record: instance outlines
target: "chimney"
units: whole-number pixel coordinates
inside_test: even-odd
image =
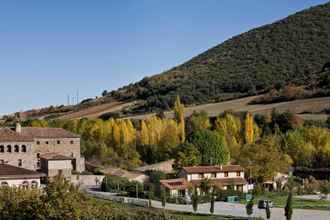
[[[21,133],[21,129],[22,131],[20,123],[16,123],[15,131],[18,133]]]

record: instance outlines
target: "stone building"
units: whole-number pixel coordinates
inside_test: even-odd
[[[32,188],[36,188],[40,186],[40,179],[46,176],[45,174],[34,171],[29,170],[22,168],[17,167],[6,164],[0,164],[0,187],[5,186],[13,187]]]
[[[235,190],[240,191],[245,193],[248,192],[248,186],[247,182],[244,177],[244,170],[242,166],[236,165],[223,165],[218,166],[199,166],[183,167],[179,174],[179,178],[175,179],[160,180],[161,185],[169,192],[170,196],[175,197],[188,197],[188,189],[191,187],[196,187],[199,193],[202,181],[207,180],[211,186],[214,186],[226,190],[230,186]]]
[[[54,167],[58,167],[61,163],[65,165],[63,169],[58,169],[57,172],[66,172],[70,168],[75,171],[80,172],[84,171],[85,168],[84,163],[84,159],[80,153],[80,137],[77,135],[60,128],[46,128],[26,127],[22,127],[18,123],[15,128],[7,128],[9,127],[0,128],[0,164],[6,164],[31,170],[40,171],[41,169],[41,161],[44,160],[48,161],[47,168],[50,166]],[[52,162],[57,161],[56,157],[61,158],[65,158],[64,162]],[[68,168],[68,163],[71,163],[71,167]],[[42,170],[43,172],[48,173],[48,170]],[[54,173],[54,170],[49,171]]]

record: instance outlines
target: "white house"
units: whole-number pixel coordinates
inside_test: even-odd
[[[248,186],[247,182],[244,177],[244,170],[242,166],[236,165],[227,165],[223,166],[199,166],[183,167],[179,174],[180,178],[176,179],[161,180],[161,185],[166,188],[169,192],[171,196],[186,196],[189,187],[194,187],[199,188],[202,181],[206,179],[209,180],[210,184],[226,190],[230,186],[232,186],[234,190],[238,190],[244,192],[248,192]]]
[[[40,180],[41,178],[46,176],[45,174],[34,171],[29,170],[22,168],[6,164],[0,164],[0,186],[20,187],[25,188],[36,188],[40,186]]]

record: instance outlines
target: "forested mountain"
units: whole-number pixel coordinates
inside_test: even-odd
[[[254,29],[234,37],[220,44],[193,58],[187,62],[161,74],[149,78],[145,78],[139,82],[109,93],[105,96],[123,100],[130,100],[141,99],[147,101],[143,109],[149,111],[156,107],[165,109],[173,103],[173,97],[179,95],[185,104],[195,104],[219,101],[245,96],[267,91],[275,87],[280,88],[287,84],[300,85],[305,85],[317,77],[324,64],[330,61],[330,2],[297,13],[277,22]]]

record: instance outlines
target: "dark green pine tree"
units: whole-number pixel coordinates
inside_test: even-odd
[[[267,219],[270,219],[271,215],[271,212],[268,201],[266,207],[266,215]]]
[[[292,192],[289,192],[288,199],[287,197],[287,202],[285,208],[285,212],[286,220],[291,220],[292,218],[293,211],[292,208]]]

